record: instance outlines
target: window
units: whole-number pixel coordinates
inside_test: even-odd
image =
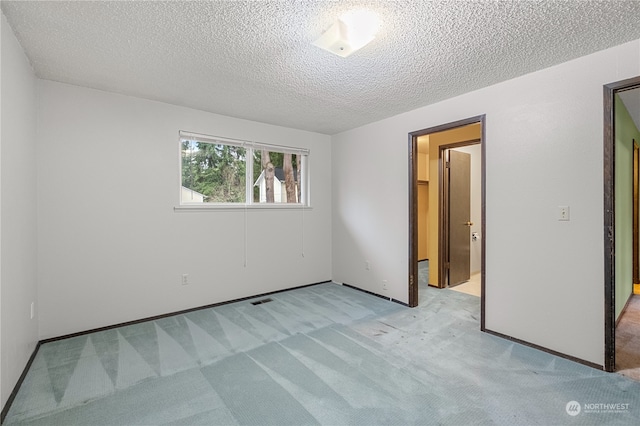
[[[273,145],[208,136],[185,132],[180,132],[181,158],[181,178],[180,205],[274,205],[279,204],[308,206],[307,186],[307,166],[309,151],[304,149]]]

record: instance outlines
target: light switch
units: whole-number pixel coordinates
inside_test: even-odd
[[[570,210],[569,206],[558,206],[558,220],[561,221],[569,221],[570,219]]]

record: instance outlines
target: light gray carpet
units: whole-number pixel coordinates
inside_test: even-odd
[[[292,425],[315,424],[337,425],[478,424],[594,424],[635,424],[640,416],[640,384],[617,374],[609,374],[480,332],[479,327],[479,297],[421,286],[420,308],[411,309],[337,284],[323,284],[269,296],[274,301],[254,306],[246,301],[42,345],[6,419],[6,425]],[[568,415],[566,406],[575,400],[582,411],[575,416]],[[618,404],[615,408],[598,404]]]
[[[419,285],[424,286],[428,285],[429,277],[429,260],[425,260],[418,262],[418,281]]]

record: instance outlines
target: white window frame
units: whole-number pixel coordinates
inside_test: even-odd
[[[174,210],[216,210],[277,209],[311,209],[310,196],[310,172],[309,165],[310,149],[293,147],[214,136],[184,131],[179,131],[178,148],[178,203]],[[246,190],[245,197],[245,203],[191,203],[182,201],[182,141],[196,141],[206,143],[239,146],[246,149],[245,162],[246,160],[245,181]],[[273,152],[299,154],[302,162],[301,167],[302,178],[301,193],[302,203],[267,203],[253,202],[253,151],[264,149]]]

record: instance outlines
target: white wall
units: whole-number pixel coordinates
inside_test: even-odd
[[[46,338],[257,294],[331,279],[331,188],[321,183],[331,181],[331,145],[329,136],[236,119],[156,102],[47,81],[39,81],[38,144],[39,257],[40,337]],[[311,210],[250,211],[246,212],[248,266],[244,267],[245,211],[174,211],[180,191],[178,130],[277,144],[310,148]],[[188,272],[190,284],[182,287],[180,276]],[[304,223],[304,238],[300,235]]]
[[[472,275],[481,271],[481,244],[482,232],[481,227],[482,221],[481,208],[482,204],[481,193],[482,174],[481,161],[481,144],[476,144],[457,148],[455,150],[471,155],[471,171],[470,211],[471,215],[470,220],[473,224],[470,228],[470,271]],[[472,240],[471,233],[477,232],[480,238],[475,241]]]
[[[0,180],[1,184],[0,209],[1,242],[0,247],[0,299],[1,325],[0,329],[1,385],[0,391],[3,408],[37,343],[37,319],[30,319],[31,302],[37,301],[36,264],[36,82],[31,66],[3,14],[1,14],[1,83]]]
[[[486,328],[600,365],[604,361],[603,174],[603,85],[640,74],[640,40],[626,44],[333,136],[333,279],[408,302],[408,133],[486,113],[486,294]],[[570,205],[571,222],[557,221],[558,205]],[[389,279],[390,291],[382,292],[380,281]],[[365,259],[372,260],[372,269],[368,272],[364,266]]]

